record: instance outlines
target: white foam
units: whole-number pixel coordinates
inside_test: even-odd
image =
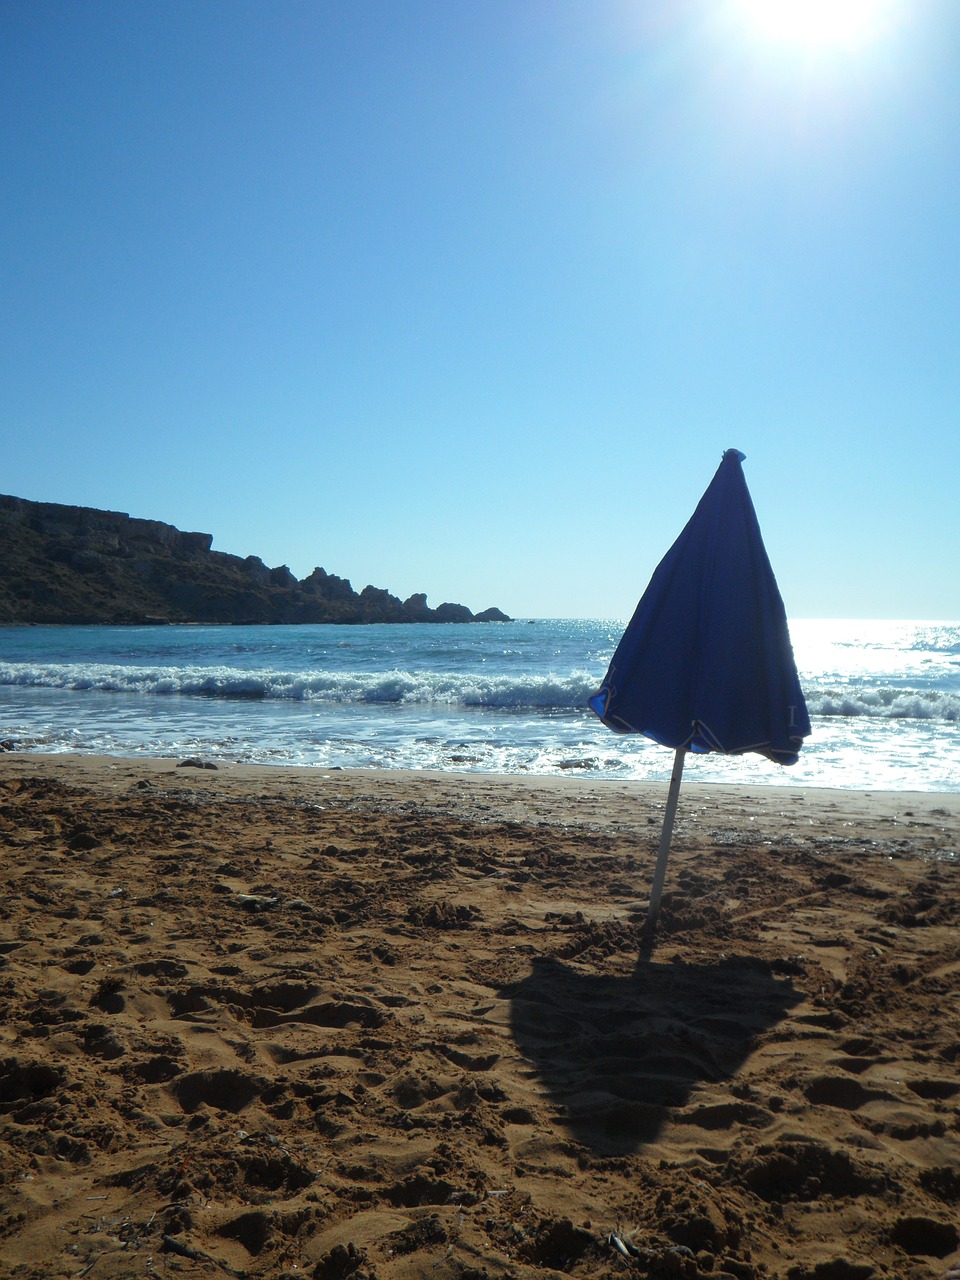
[[[0,735],[27,749],[238,760],[320,766],[435,769],[663,780],[668,778],[673,754],[640,737],[612,735],[584,705],[605,671],[623,624],[554,621],[485,627],[95,628],[0,628]],[[790,624],[814,730],[796,766],[782,769],[758,758],[699,757],[688,765],[690,778],[750,783],[960,791],[960,628],[957,624],[831,623]]]
[[[249,699],[312,701],[339,704],[433,704],[467,707],[571,709],[582,706],[597,684],[595,675],[578,670],[566,675],[492,676],[399,670],[364,672],[246,670],[227,667],[157,667],[92,664],[37,664],[0,662],[0,685],[79,691]]]
[[[805,695],[810,716],[873,717],[883,719],[917,719],[956,722],[960,717],[960,695],[936,690],[884,687],[829,688],[813,690],[808,688]]]

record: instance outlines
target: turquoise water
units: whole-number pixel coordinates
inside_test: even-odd
[[[504,624],[280,627],[0,628],[0,736],[27,750],[170,756],[321,766],[433,769],[647,779],[668,778],[673,753],[644,739],[611,734],[584,705],[597,686],[625,625],[619,620],[530,620]],[[757,756],[688,758],[688,780],[892,789],[960,790],[960,623],[792,620],[790,631],[814,729],[795,767],[781,768]]]

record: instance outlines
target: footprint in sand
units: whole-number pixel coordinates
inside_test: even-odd
[[[218,1110],[238,1112],[259,1097],[267,1087],[268,1081],[237,1070],[222,1069],[194,1072],[180,1076],[168,1088],[186,1114],[193,1114],[204,1104]]]

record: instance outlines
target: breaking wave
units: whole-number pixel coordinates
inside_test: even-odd
[[[0,663],[0,685],[146,695],[175,695],[233,699],[253,699],[350,704],[433,704],[467,707],[566,709],[582,706],[598,684],[595,676],[584,671],[565,675],[491,676],[398,670],[367,672],[244,670],[222,666],[198,668],[56,664],[26,664]]]
[[[93,664],[37,664],[0,662],[0,685],[150,696],[174,695],[215,699],[282,701],[329,704],[384,705],[397,704],[446,707],[567,711],[582,710],[599,683],[598,673],[578,669],[565,674],[486,675],[393,669],[375,672],[247,670],[225,666],[203,667],[170,667]],[[960,721],[960,691],[860,685],[805,688],[808,707],[811,716]]]
[[[851,717],[863,716],[886,719],[917,719],[953,722],[960,720],[960,695],[940,691],[895,687],[858,687],[854,689],[823,689],[805,693],[810,716]]]

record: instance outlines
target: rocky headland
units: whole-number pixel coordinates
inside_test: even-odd
[[[159,521],[135,518],[123,513],[0,496],[0,624],[158,624],[165,623],[250,624],[456,622],[509,621],[497,607],[475,614],[463,604],[443,603],[431,609],[423,592],[403,600],[374,585],[355,592],[349,581],[319,568],[300,581],[286,565],[270,568],[257,555],[243,557],[213,550],[211,534],[183,531]]]

